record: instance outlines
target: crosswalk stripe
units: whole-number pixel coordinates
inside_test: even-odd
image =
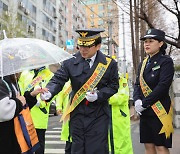
[[[45,144],[65,144],[65,141],[45,141]]]
[[[56,127],[54,128],[52,129],[55,130],[53,129],[57,130],[62,130],[62,128],[60,127]]]
[[[61,133],[61,131],[46,131],[46,133],[53,133],[53,134],[57,133]]]
[[[60,140],[60,135],[45,135],[45,138],[59,138]]]
[[[61,127],[53,127],[55,128],[51,128],[51,129],[46,131],[45,138],[45,154],[63,154],[65,153],[64,148],[66,143],[65,141],[61,141],[60,138],[60,134],[62,130]],[[54,148],[57,147],[59,148]]]
[[[64,149],[45,149],[45,153],[48,154],[64,154]]]

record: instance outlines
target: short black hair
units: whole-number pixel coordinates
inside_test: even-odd
[[[102,37],[98,37],[95,41],[94,45],[97,46],[97,45],[102,43]]]

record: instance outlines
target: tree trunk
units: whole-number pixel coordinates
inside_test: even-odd
[[[136,58],[136,52],[134,40],[134,29],[133,25],[134,27],[133,19],[133,15],[132,4],[132,0],[130,0],[130,22],[131,36],[132,49],[132,53],[133,65],[133,81],[135,81],[135,77],[137,73],[137,65],[136,60],[137,56]]]
[[[135,20],[135,45],[136,53],[136,57],[135,61],[136,59],[136,64],[139,64],[139,52],[140,54],[139,47],[139,20],[138,16],[139,8],[139,0],[135,1],[137,0],[134,0],[134,6]]]

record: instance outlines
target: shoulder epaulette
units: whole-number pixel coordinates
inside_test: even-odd
[[[106,55],[106,57],[113,59],[110,55]]]

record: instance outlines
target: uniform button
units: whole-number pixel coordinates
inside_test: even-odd
[[[151,77],[154,77],[154,74],[152,74]]]

